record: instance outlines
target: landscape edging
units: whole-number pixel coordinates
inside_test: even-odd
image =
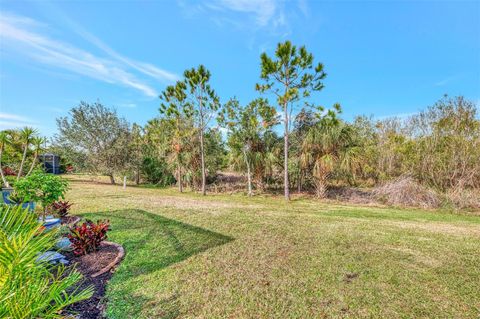
[[[113,242],[104,241],[103,244],[110,245],[116,247],[118,251],[118,254],[116,258],[109,264],[103,268],[99,271],[92,275],[90,276],[93,278],[97,277],[109,271],[119,263],[123,258],[125,254],[123,246]]]

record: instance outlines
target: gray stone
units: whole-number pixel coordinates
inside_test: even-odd
[[[46,261],[50,263],[56,264],[57,263],[61,260],[66,258],[65,256],[55,251],[47,251],[40,255],[37,259],[37,261]]]
[[[54,247],[61,251],[70,251],[72,250],[71,243],[69,239],[65,237],[63,237],[59,239]]]

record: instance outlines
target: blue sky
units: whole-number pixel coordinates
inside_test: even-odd
[[[55,118],[64,115],[81,101],[93,102],[97,100],[116,109],[131,122],[144,123],[158,114],[158,95],[165,86],[180,78],[186,68],[203,64],[212,71],[212,84],[223,102],[235,95],[244,103],[258,96],[254,89],[260,73],[259,60],[260,52],[272,53],[277,43],[288,39],[298,45],[306,45],[318,61],[323,62],[327,73],[324,90],[313,97],[315,102],[327,106],[339,101],[343,108],[343,117],[348,120],[360,114],[382,117],[415,113],[438,100],[443,94],[462,95],[479,103],[480,99],[480,1],[349,1],[217,0],[195,1],[179,0],[175,1],[0,1],[0,129],[27,125],[36,127],[46,136],[55,134]]]

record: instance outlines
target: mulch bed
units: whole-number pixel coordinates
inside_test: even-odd
[[[84,275],[84,281],[80,284],[80,288],[85,288],[89,286],[93,286],[95,290],[93,296],[89,299],[69,306],[65,311],[77,314],[77,318],[84,319],[93,319],[104,318],[103,314],[106,302],[104,297],[106,285],[113,273],[114,268],[113,266],[119,262],[123,256],[123,248],[119,245],[113,243],[103,242],[98,251],[82,256],[75,256],[71,251],[64,254],[70,262],[75,265],[76,269]]]

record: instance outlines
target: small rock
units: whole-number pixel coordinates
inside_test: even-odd
[[[37,259],[37,261],[46,261],[50,263],[54,263],[60,262],[60,260],[67,258],[63,255],[57,252],[53,251],[47,251],[39,256]]]
[[[55,248],[56,248],[61,251],[70,251],[72,250],[71,245],[71,243],[69,239],[65,237],[63,237],[59,239],[55,246]]]

